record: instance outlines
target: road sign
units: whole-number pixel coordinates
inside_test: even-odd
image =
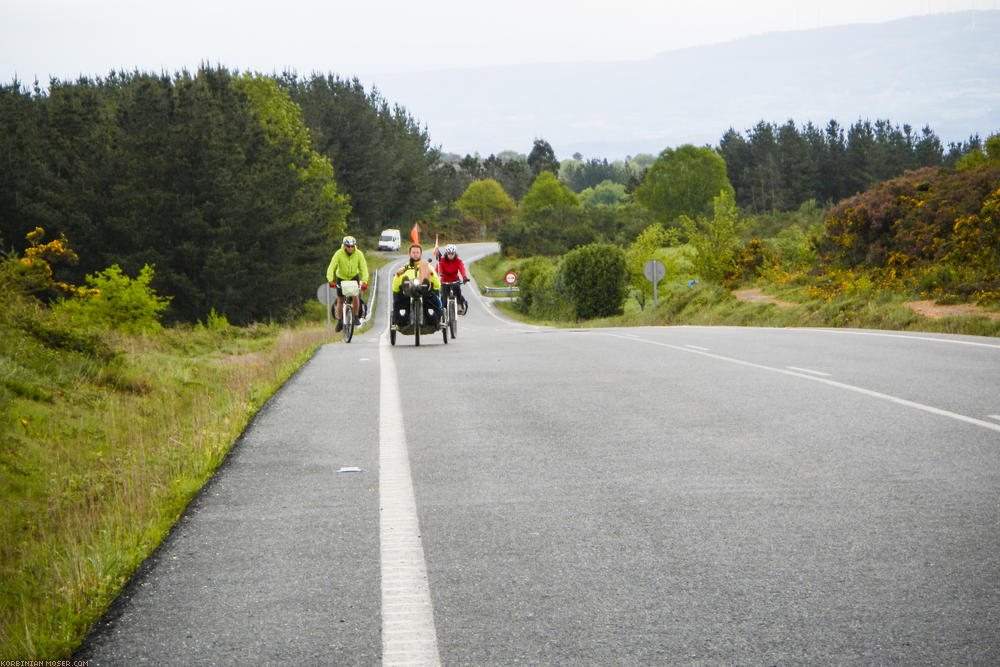
[[[324,283],[317,289],[317,298],[319,302],[328,306],[336,302],[337,295],[335,288],[331,288],[328,283]]]
[[[317,298],[321,303],[325,305],[327,323],[327,327],[329,330],[331,323],[331,305],[336,303],[337,295],[336,290],[330,287],[328,283],[322,283],[317,290]]]
[[[665,275],[665,267],[663,263],[655,259],[650,259],[644,265],[643,272],[645,277],[653,283],[654,311],[658,308],[658,283]]]
[[[653,283],[658,283],[665,275],[665,267],[663,263],[655,259],[651,259],[644,264],[643,272],[645,277]]]
[[[510,271],[505,274],[504,281],[509,285],[514,285],[517,281],[517,277],[516,272]]]

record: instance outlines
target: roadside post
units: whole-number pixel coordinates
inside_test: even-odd
[[[655,259],[650,259],[644,265],[643,272],[645,277],[653,283],[654,301],[654,312],[657,308],[658,304],[658,283],[665,275],[665,267],[663,263]]]

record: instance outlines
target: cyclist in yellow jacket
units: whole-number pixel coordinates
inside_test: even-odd
[[[354,236],[345,236],[342,241],[342,247],[335,252],[327,269],[327,279],[331,287],[337,289],[336,316],[337,320],[336,331],[341,331],[343,327],[342,317],[344,296],[340,284],[343,280],[354,280],[360,282],[362,291],[367,289],[369,274],[366,260],[362,251],[356,247],[357,242]],[[352,300],[355,314],[355,324],[360,324],[357,315],[361,313],[359,296],[354,296]]]
[[[395,273],[392,284],[393,292],[393,313],[395,322],[390,323],[400,326],[406,325],[408,319],[409,299],[401,290],[403,283],[407,281],[418,283],[428,282],[431,288],[425,296],[425,300],[432,310],[431,321],[434,325],[439,325],[442,306],[438,294],[441,285],[439,276],[430,263],[422,259],[422,246],[415,243],[410,246],[408,262]]]

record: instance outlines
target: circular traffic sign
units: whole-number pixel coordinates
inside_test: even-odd
[[[517,281],[517,277],[516,272],[510,271],[505,274],[504,281],[509,285],[514,285]]]
[[[330,287],[328,283],[322,283],[317,290],[317,298],[319,302],[328,306],[336,302],[336,290]]]
[[[651,259],[646,262],[643,269],[644,276],[650,281],[657,284],[665,275],[665,267],[663,263],[655,259]]]

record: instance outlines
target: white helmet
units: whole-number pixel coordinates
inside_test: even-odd
[[[457,254],[457,247],[453,244],[448,244],[444,249],[444,254]]]

